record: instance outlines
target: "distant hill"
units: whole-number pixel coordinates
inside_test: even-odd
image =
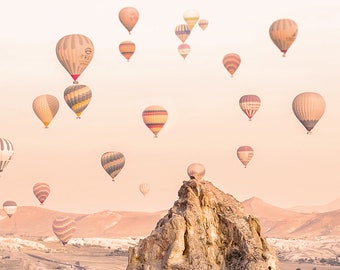
[[[290,210],[306,213],[317,212],[321,213],[325,212],[334,211],[340,209],[340,196],[339,198],[327,204],[318,206],[295,206],[288,209]]]

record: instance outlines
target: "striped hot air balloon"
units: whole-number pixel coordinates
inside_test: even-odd
[[[14,153],[14,149],[12,144],[9,140],[4,138],[0,138],[0,171],[1,173],[10,161],[11,160]]]
[[[292,103],[292,108],[295,115],[305,128],[307,130],[307,134],[310,134],[312,130],[321,118],[325,111],[326,104],[324,98],[320,94],[313,92],[303,92],[295,97]]]
[[[235,53],[228,53],[230,54],[226,54],[223,58],[223,64],[224,66],[231,75],[232,78],[234,74],[238,68],[241,62],[241,59],[239,55]]]
[[[50,187],[47,183],[41,182],[37,182],[33,187],[33,192],[34,194],[41,204],[42,206],[45,200],[46,200],[50,193]]]
[[[105,152],[101,157],[101,162],[102,166],[107,173],[112,177],[112,181],[115,181],[115,177],[117,176],[124,166],[125,164],[125,158],[123,154],[119,152],[115,151],[111,151],[113,152]]]
[[[270,37],[273,42],[280,50],[283,54],[283,56],[285,56],[287,51],[295,40],[297,36],[298,32],[298,27],[296,22],[291,19],[285,18],[274,21],[269,28],[269,33]]]
[[[142,117],[145,124],[152,132],[153,133],[155,138],[157,138],[158,134],[165,124],[168,118],[168,112],[162,106],[156,105],[151,105],[144,109],[143,114],[142,112]]]
[[[240,98],[239,103],[241,110],[247,115],[249,120],[251,121],[253,117],[260,107],[261,103],[261,101],[259,97],[255,95],[245,95]]]
[[[237,150],[237,155],[239,159],[244,166],[246,168],[251,159],[253,158],[254,152],[253,148],[249,146],[240,146]]]
[[[47,94],[43,95],[41,95],[35,98],[32,105],[34,111],[37,116],[45,126],[45,128],[47,128],[59,109],[59,102],[57,98],[51,95]]]
[[[133,7],[125,7],[121,9],[119,13],[119,19],[120,21],[127,30],[128,30],[129,34],[131,34],[131,32],[134,27],[138,21],[139,19],[139,13],[137,9]]]
[[[84,85],[73,84],[66,88],[64,92],[64,99],[67,104],[76,115],[79,120],[82,113],[85,109],[86,109],[90,102],[92,97],[92,92],[90,88],[88,86]]]
[[[208,20],[204,19],[200,19],[198,22],[198,24],[202,30],[205,30],[207,27],[209,23]]]
[[[188,9],[183,13],[183,17],[185,21],[189,27],[189,28],[191,31],[194,27],[200,16],[198,11],[194,9]]]
[[[5,201],[3,204],[3,208],[6,213],[7,214],[10,219],[12,216],[16,211],[17,210],[17,206],[16,202],[12,201]]]
[[[184,43],[190,35],[191,33],[191,31],[188,25],[186,24],[180,24],[175,27],[175,33],[178,38]]]
[[[150,190],[150,185],[147,183],[141,183],[139,187],[140,192],[145,196],[147,195],[147,194]]]
[[[136,48],[135,43],[134,43],[131,41],[124,41],[119,44],[119,50],[122,55],[129,61],[129,60],[134,53]]]
[[[58,217],[54,220],[52,224],[52,228],[54,233],[62,243],[64,245],[66,245],[71,238],[72,238],[74,233],[76,229],[76,224],[75,220],[71,219],[71,218],[67,216],[65,217]]]
[[[191,46],[185,43],[183,43],[178,46],[178,51],[183,58],[185,59],[188,54],[189,54],[191,49],[190,47]]]
[[[65,36],[59,40],[56,46],[56,54],[59,61],[71,76],[74,80],[73,83],[78,83],[77,80],[78,78],[90,63],[93,57],[94,53],[94,47],[92,41],[86,36],[79,34],[73,34]]]
[[[191,179],[202,180],[205,174],[205,168],[203,164],[199,163],[193,163],[189,165],[187,169],[187,173],[190,178]]]

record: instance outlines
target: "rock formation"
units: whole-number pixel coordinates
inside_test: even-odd
[[[245,214],[242,204],[232,196],[224,193],[215,187],[211,182],[192,180],[184,181],[178,193],[179,198],[165,216],[157,223],[156,227],[149,236],[143,239],[134,247],[130,247],[127,270],[217,270],[278,270],[278,261],[276,256],[261,234],[261,229],[257,218]]]

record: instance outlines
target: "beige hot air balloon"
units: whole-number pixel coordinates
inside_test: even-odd
[[[138,21],[139,19],[139,13],[137,9],[133,7],[125,7],[121,9],[119,13],[119,19],[125,28],[128,30],[129,34],[131,34],[131,32],[134,27]]]
[[[33,110],[37,116],[45,126],[45,128],[47,128],[59,109],[59,102],[57,98],[52,95],[46,94],[39,96],[35,98],[32,105],[33,109]]]
[[[223,64],[224,66],[231,75],[232,78],[234,74],[238,68],[241,62],[241,60],[240,56],[236,53],[227,53],[223,58]]]
[[[191,179],[202,180],[205,174],[205,168],[203,164],[199,163],[191,163],[187,168],[187,173],[190,178]]]
[[[70,108],[76,115],[79,120],[81,116],[81,115],[85,109],[86,109],[90,102],[92,97],[92,92],[90,88],[88,86],[84,85],[77,84],[73,84],[68,87],[64,90],[64,99],[67,104]]]
[[[65,217],[58,217],[54,220],[52,224],[52,228],[54,233],[62,243],[64,245],[66,245],[71,238],[72,238],[74,233],[76,229],[76,225],[75,220],[71,219],[71,218],[67,216]]]
[[[168,118],[168,113],[164,107],[157,105],[151,105],[144,109],[143,114],[142,112],[142,117],[145,124],[151,131],[154,135],[155,138],[157,138],[158,134],[165,124]]]
[[[252,119],[252,118],[259,109],[261,104],[261,101],[259,97],[255,95],[245,95],[241,97],[239,101],[239,105],[241,109],[248,117],[249,121],[253,120]]]
[[[305,128],[307,130],[307,134],[310,134],[312,129],[313,129],[324,113],[326,105],[324,98],[320,94],[313,92],[303,92],[295,97],[292,103],[292,108],[295,115]]]
[[[11,218],[16,211],[17,210],[17,206],[16,202],[12,201],[5,201],[3,204],[3,210],[5,211],[9,218]]]
[[[283,56],[285,56],[287,51],[295,40],[297,36],[298,32],[298,27],[296,22],[291,19],[285,18],[274,21],[269,28],[269,34],[271,39],[274,43],[280,50],[283,54]]]
[[[0,138],[0,172],[2,172],[11,160],[14,153],[14,149],[12,144],[9,140],[4,138]]]
[[[92,41],[87,36],[79,34],[73,34],[65,36],[59,40],[56,46],[56,54],[59,61],[71,76],[74,80],[73,83],[78,83],[77,80],[92,60],[94,53],[94,47]]]
[[[204,19],[200,19],[198,22],[198,24],[202,30],[205,30],[207,27],[209,23],[208,20]]]
[[[148,192],[149,194],[150,189],[150,185],[147,183],[141,183],[139,187],[140,192],[145,196],[147,195]]]
[[[246,168],[251,159],[253,158],[254,152],[253,148],[249,146],[240,146],[237,150],[237,155],[239,159],[244,166]]]
[[[191,31],[194,27],[200,16],[198,11],[194,9],[188,9],[183,13],[183,17],[185,21],[189,27],[189,28]]]

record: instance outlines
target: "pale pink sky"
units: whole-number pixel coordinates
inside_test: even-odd
[[[340,129],[338,124],[340,112],[340,75],[340,5],[337,1],[311,0],[265,1],[160,1],[114,1],[102,0],[94,5],[92,1],[55,1],[33,0],[19,4],[9,1],[1,5],[0,66],[0,108],[2,116],[0,136],[10,140],[15,147],[15,155],[0,177],[0,201],[14,200],[20,205],[39,205],[31,189],[36,182],[48,182],[52,190],[43,207],[70,212],[92,212],[104,210],[155,211],[170,208],[177,197],[177,192],[183,180],[187,180],[186,167],[193,162],[200,162],[206,166],[206,179],[213,182],[217,187],[241,201],[256,196],[272,204],[283,207],[324,204],[339,197],[339,171]],[[78,121],[62,97],[65,89],[72,84],[72,80],[55,55],[55,45],[62,36],[74,33],[83,34],[92,39],[95,49],[94,59],[79,78],[79,82],[91,88],[93,96],[90,104]],[[292,112],[291,103],[296,95],[307,90],[320,93],[326,101],[326,112],[309,136]],[[174,34],[175,26],[184,22],[182,15],[184,11],[192,8],[198,10],[201,18],[209,19],[209,25],[204,32],[197,25],[186,42],[191,45],[191,51],[185,62],[176,50],[181,41]],[[268,29],[272,22],[281,18],[290,18],[296,21],[299,27],[298,35],[285,58],[269,38]],[[46,130],[32,111],[32,101],[40,94],[53,94],[60,102],[59,112]],[[156,140],[143,122],[141,115],[144,108],[154,104],[164,106],[169,112],[168,121]],[[113,183],[101,166],[100,157],[105,151],[121,151],[126,157],[126,165]],[[263,104],[251,123],[238,106],[239,97],[246,94],[257,94]],[[119,10],[126,6],[134,6],[139,10],[140,18],[130,36],[117,17]],[[222,64],[223,56],[231,51],[241,55],[241,64],[232,79]],[[236,151],[240,145],[251,145],[255,155],[245,170],[237,158]],[[136,43],[136,51],[128,63],[118,51],[118,44],[126,39]],[[138,189],[141,182],[148,182],[152,188],[145,199]]]

